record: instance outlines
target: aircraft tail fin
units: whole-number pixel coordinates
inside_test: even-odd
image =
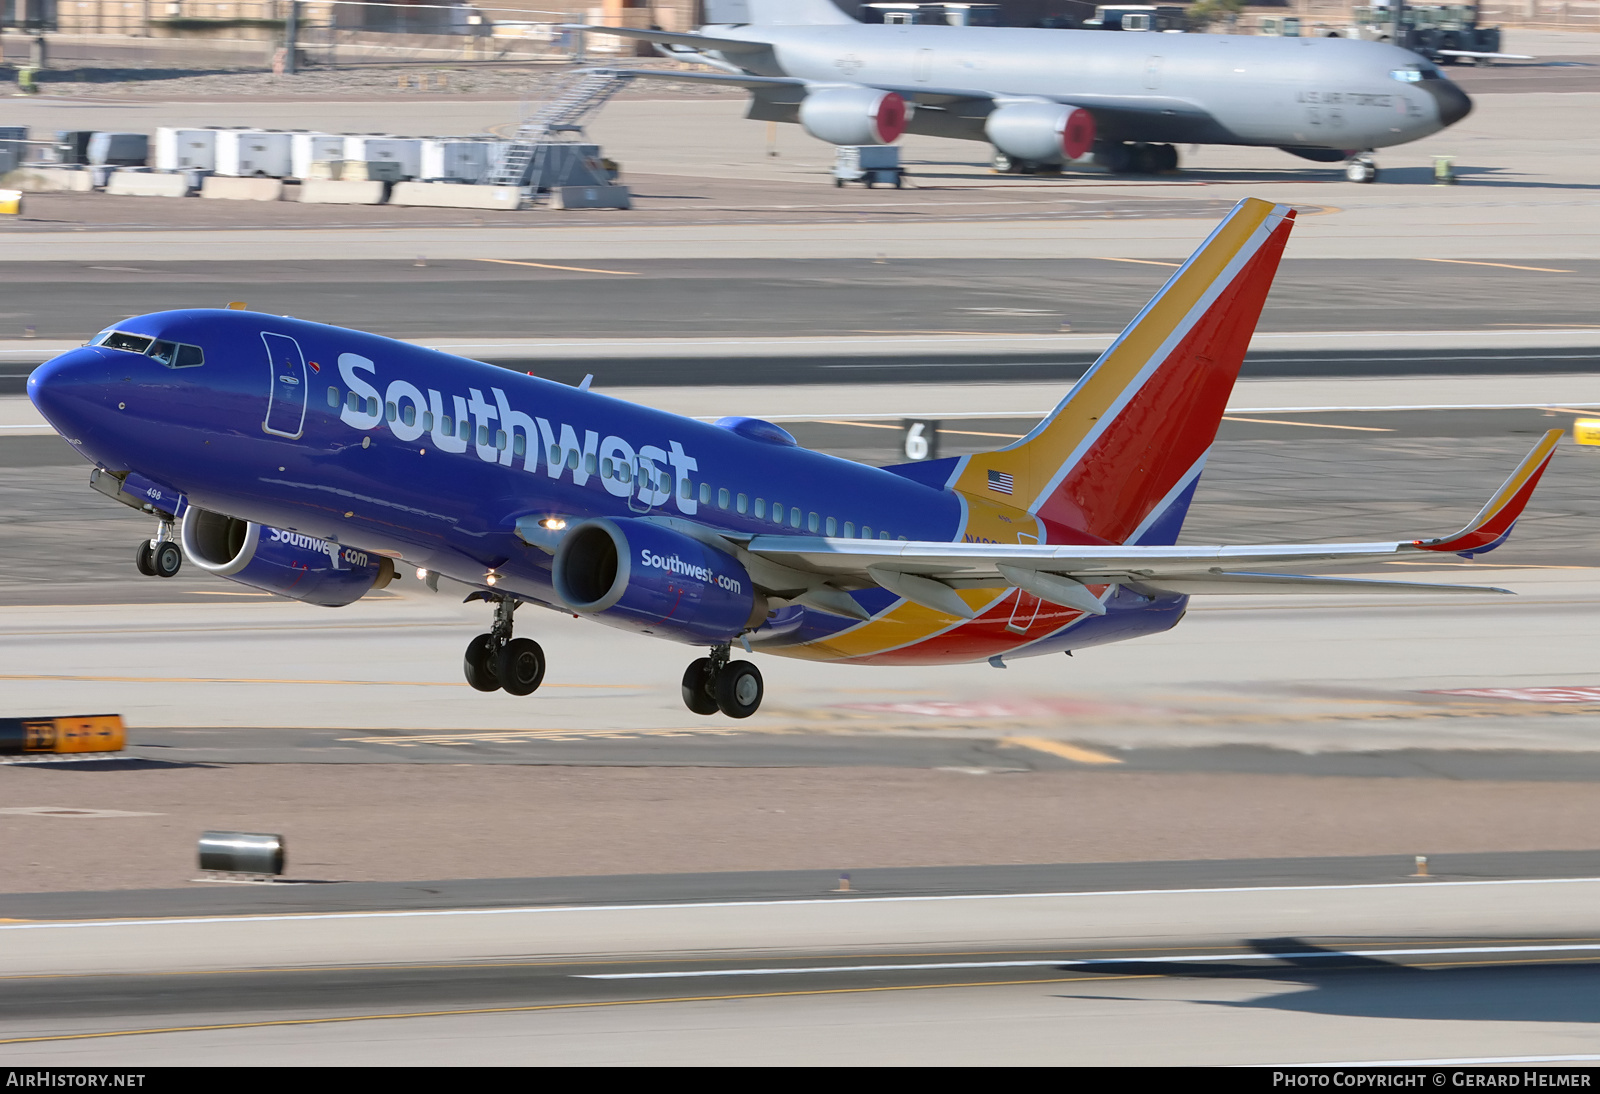
[[[735,24],[757,25],[826,25],[849,24],[857,22],[831,0],[705,0],[705,24],[710,25]]]
[[[1013,495],[1013,503],[1056,525],[1086,533],[1099,543],[1174,544],[1269,290],[1295,215],[1293,208],[1258,199],[1242,200],[1136,317],[1048,417],[1023,439],[999,451],[967,457],[950,486],[973,496]]]

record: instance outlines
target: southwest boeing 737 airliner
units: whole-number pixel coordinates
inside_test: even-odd
[[[240,310],[175,310],[132,318],[42,365],[29,378],[29,396],[57,430],[92,463],[95,488],[159,518],[158,534],[137,550],[142,572],[171,577],[184,559],[221,577],[312,604],[340,607],[391,581],[398,561],[469,584],[493,610],[493,626],[467,647],[464,673],[475,689],[527,695],[542,683],[546,658],[536,642],[512,636],[516,607],[532,603],[710,650],[687,667],[681,693],[692,712],[747,717],[761,705],[762,675],[731,649],[854,664],[948,664],[1060,653],[1171,629],[1194,594],[1483,592],[1500,590],[1275,573],[1283,565],[1489,551],[1504,541],[1552,456],[1560,431],[1548,433],[1471,523],[1442,539],[1306,545],[1174,546],[1295,218],[1293,209],[1250,198],[1236,207],[1048,416],[1027,437],[994,452],[879,469],[808,451],[777,425],[745,417],[705,423],[371,334]]]

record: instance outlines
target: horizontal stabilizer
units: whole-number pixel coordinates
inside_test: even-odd
[[[767,43],[715,37],[690,33],[673,32],[651,29],[610,27],[601,25],[569,24],[563,28],[652,42],[657,44],[683,46],[695,49],[725,53],[746,53],[766,51],[772,47]],[[682,74],[663,74],[676,77]]]

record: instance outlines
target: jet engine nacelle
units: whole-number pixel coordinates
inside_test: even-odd
[[[905,133],[909,112],[904,99],[896,93],[865,87],[819,87],[809,92],[799,106],[799,120],[806,132],[819,139],[837,145],[851,146],[891,144]]]
[[[1039,101],[1001,104],[985,120],[985,131],[991,143],[999,150],[1016,159],[1042,163],[1055,163],[1075,159],[1086,154],[1095,140],[1095,122],[1089,111],[1068,105]]]
[[[588,520],[567,530],[555,552],[551,579],[557,596],[571,611],[632,622],[644,630],[697,644],[728,642],[766,619],[767,601],[757,592],[745,568],[732,555],[651,521],[624,518]]]
[[[393,560],[294,532],[285,531],[189,506],[181,523],[181,545],[190,562],[206,571],[252,587],[301,601],[328,607],[344,606],[357,600],[371,590],[384,588],[395,576]]]

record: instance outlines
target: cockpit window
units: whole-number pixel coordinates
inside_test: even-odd
[[[1431,67],[1414,66],[1391,71],[1391,77],[1397,81],[1412,83],[1428,80],[1441,80],[1445,78],[1437,68]]]
[[[145,354],[168,368],[195,367],[204,364],[204,355],[200,347],[151,338],[147,336],[115,331],[105,331],[90,344],[107,348]]]
[[[114,331],[103,332],[92,344],[107,348],[143,354],[148,350],[154,340],[146,336]]]

